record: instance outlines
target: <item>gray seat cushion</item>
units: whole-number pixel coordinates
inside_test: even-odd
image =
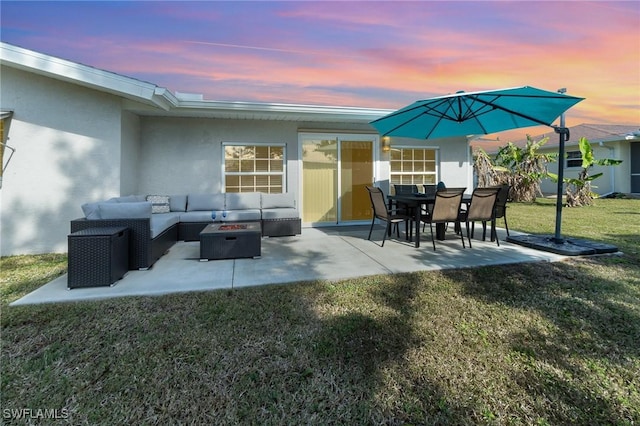
[[[213,222],[212,215],[212,211],[188,211],[186,212],[182,212],[179,214],[180,222]],[[220,210],[219,215],[222,216],[222,212]],[[220,220],[215,220],[218,221]]]
[[[261,221],[261,211],[258,209],[248,209],[246,210],[232,210],[226,211],[226,218],[223,214],[221,221],[225,222],[252,221]]]
[[[174,225],[178,223],[180,219],[180,213],[175,212],[171,213],[163,213],[153,214],[151,218],[151,238],[154,238],[159,235],[167,229]]]

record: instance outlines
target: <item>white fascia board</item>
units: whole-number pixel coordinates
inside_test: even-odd
[[[154,103],[158,100],[154,97],[157,87],[153,84],[73,62],[43,54],[4,43],[0,43],[0,60],[3,64],[60,80],[77,84],[135,99]]]
[[[369,122],[392,112],[394,110],[353,107],[328,106],[274,103],[261,103],[230,101],[193,100],[193,101],[176,99],[176,110],[196,110],[223,113],[235,113],[240,116],[245,115],[249,117],[262,116],[266,118],[289,116],[293,119],[299,119],[303,116],[315,121],[319,119],[329,121],[344,121]]]

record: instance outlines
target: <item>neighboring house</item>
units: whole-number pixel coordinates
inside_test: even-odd
[[[595,159],[615,159],[622,160],[621,164],[614,166],[594,166],[590,169],[589,174],[603,173],[604,174],[592,182],[592,191],[600,195],[607,195],[615,192],[628,194],[633,193],[640,193],[640,125],[581,124],[570,128],[570,139],[565,143],[564,176],[568,178],[577,178],[581,168],[582,162],[578,144],[579,139],[583,137],[587,138],[591,144]],[[533,140],[538,141],[548,136],[550,140],[538,151],[542,153],[558,153],[559,136],[551,130],[547,133],[533,136]],[[544,179],[541,185],[542,192],[546,194],[555,194],[557,190],[557,184],[549,179]],[[549,173],[558,173],[558,162],[548,164]],[[527,142],[523,140],[515,143],[521,147]]]
[[[423,141],[395,138],[384,142],[369,122],[393,111],[381,109],[204,100],[201,95],[174,93],[150,83],[43,54],[0,42],[0,116],[2,142],[16,149],[2,177],[0,193],[0,255],[53,252],[66,252],[70,220],[82,216],[81,204],[121,195],[140,194],[176,194],[243,191],[288,192],[294,193],[304,226],[338,225],[371,221],[370,202],[364,186],[374,182],[388,194],[391,183],[435,183],[441,180],[451,186],[472,188],[471,154],[467,137]],[[6,166],[7,151],[2,148],[0,158]]]

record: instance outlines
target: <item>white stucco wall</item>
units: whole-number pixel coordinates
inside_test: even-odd
[[[82,215],[80,205],[85,202],[118,195],[120,190],[120,146],[121,126],[119,98],[81,87],[3,66],[1,70],[1,106],[3,110],[14,110],[8,142],[16,151],[6,172],[0,194],[2,201],[0,216],[0,255],[51,252],[66,252],[69,221]]]
[[[614,159],[620,159],[624,161],[617,166],[616,166],[611,169],[615,176],[613,180],[615,185],[614,190],[616,192],[627,193],[631,193],[631,172],[632,168],[631,147],[631,143],[640,143],[640,142],[626,141],[621,141],[610,144],[613,149]]]
[[[140,157],[140,120],[139,116],[125,111],[122,115],[121,139],[122,143],[121,148],[121,170],[120,195],[130,195],[138,193],[138,165]]]
[[[222,174],[222,143],[263,143],[286,144],[288,166],[297,159],[297,123],[257,120],[232,120],[192,118],[142,117],[142,125],[141,152],[138,170],[138,193],[178,194],[218,192],[222,190],[221,180]],[[288,190],[295,189],[298,175],[294,167],[287,167]]]

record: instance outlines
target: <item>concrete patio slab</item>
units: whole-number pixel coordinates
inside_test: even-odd
[[[67,275],[63,275],[11,304],[16,305],[81,301],[130,296],[146,296],[185,292],[229,289],[261,285],[318,280],[334,281],[362,276],[527,262],[558,261],[567,257],[506,242],[504,230],[498,229],[500,246],[490,241],[472,240],[472,248],[463,248],[459,237],[449,230],[445,241],[437,241],[434,252],[429,233],[421,235],[421,247],[416,249],[413,243],[393,236],[381,247],[383,228],[375,227],[371,241],[367,240],[369,225],[325,228],[304,228],[301,235],[293,237],[263,238],[261,258],[218,260],[203,262],[199,261],[199,242],[178,242],[147,271],[130,271],[111,287],[102,287],[67,289]]]

